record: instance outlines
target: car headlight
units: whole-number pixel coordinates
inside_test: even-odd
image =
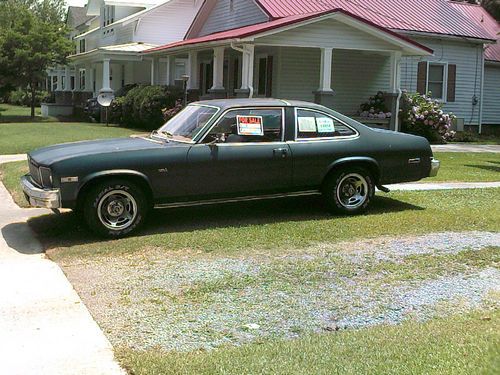
[[[40,177],[42,186],[45,187],[52,187],[53,182],[52,179],[52,174],[50,168],[44,167],[40,167],[39,169],[40,173]]]

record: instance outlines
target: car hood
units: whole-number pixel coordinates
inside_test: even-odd
[[[162,148],[181,144],[174,142],[168,142],[154,141],[146,137],[141,137],[134,136],[127,138],[120,138],[99,140],[68,143],[56,145],[38,149],[29,153],[29,157],[38,164],[48,166],[56,162],[76,157],[119,152]]]

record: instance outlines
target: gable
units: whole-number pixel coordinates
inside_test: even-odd
[[[381,39],[334,19],[328,19],[313,23],[281,32],[257,38],[259,44],[263,44],[289,46],[296,46],[325,47],[339,49],[357,49],[366,50],[389,51],[398,49],[394,45]]]
[[[254,0],[214,0],[212,1],[206,1],[196,20],[188,37],[190,38],[207,35],[222,31],[234,29],[245,26],[269,21],[268,15],[258,6]]]

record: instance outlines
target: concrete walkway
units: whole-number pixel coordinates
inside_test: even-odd
[[[0,373],[14,375],[46,374],[55,375],[70,374],[101,375],[125,374],[114,360],[112,347],[59,267],[44,256],[40,245],[26,222],[29,217],[44,214],[49,211],[38,209],[20,209],[14,202],[1,182],[0,185]]]
[[[0,155],[0,164],[17,161],[27,160],[27,155],[25,154],[16,154],[14,155]]]
[[[461,182],[437,182],[435,183],[408,183],[388,185],[386,186],[392,191],[422,191],[443,190],[466,189],[493,188],[500,188],[500,182],[473,182],[469,183]]]
[[[433,152],[464,152],[495,153],[500,153],[500,145],[477,145],[464,143],[462,144],[455,144],[437,145],[433,145],[432,148]]]

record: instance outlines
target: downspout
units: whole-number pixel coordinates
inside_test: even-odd
[[[238,47],[233,43],[235,42],[231,42],[230,47],[234,50],[242,53],[244,59],[244,55],[246,54],[250,54],[243,48]],[[249,98],[253,98],[254,91],[253,84],[254,83],[248,82],[249,94]]]
[[[479,114],[478,118],[479,124],[478,134],[482,134],[482,128],[483,108],[483,104],[484,84],[485,62],[484,57],[484,49],[482,49],[482,60],[481,58],[482,66],[481,76],[480,91]]]

